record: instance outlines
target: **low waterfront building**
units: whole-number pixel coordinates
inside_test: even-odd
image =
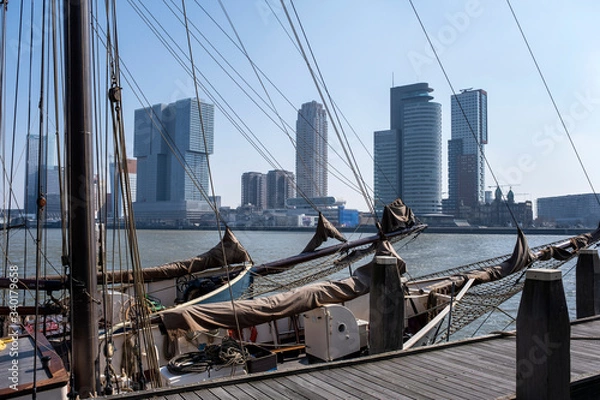
[[[598,225],[600,221],[600,203],[597,195],[592,192],[587,194],[577,194],[540,198],[537,199],[537,208],[538,224],[541,225],[561,227],[594,227]]]

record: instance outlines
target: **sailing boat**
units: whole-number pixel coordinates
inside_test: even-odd
[[[340,310],[348,310],[356,327],[369,319],[364,310],[365,295],[369,292],[369,277],[373,261],[355,270],[348,280],[320,283],[286,293],[235,302],[209,304],[185,304],[153,314],[155,321],[148,321],[150,311],[145,306],[143,284],[162,281],[165,274],[169,279],[206,271],[201,260],[194,259],[164,267],[98,276],[96,268],[96,246],[92,186],[94,180],[91,160],[92,146],[88,133],[92,131],[90,117],[89,57],[84,50],[89,38],[89,10],[87,2],[65,4],[67,27],[67,83],[66,95],[68,110],[67,126],[68,182],[70,203],[68,221],[69,235],[68,268],[71,291],[70,313],[78,318],[70,325],[72,342],[71,388],[84,398],[103,388],[105,393],[121,384],[145,390],[147,383],[145,377],[156,373],[156,366],[164,367],[172,356],[187,354],[183,345],[178,351],[168,346],[182,345],[184,335],[194,346],[187,344],[187,349],[224,340],[224,334],[214,330],[250,330],[250,341],[278,344],[284,333],[277,327],[326,306],[340,305]],[[407,303],[413,311],[407,315],[410,336],[419,344],[425,342],[440,325],[440,317],[448,307],[455,306],[471,287],[497,281],[509,276],[516,276],[535,261],[543,260],[546,253],[558,254],[565,260],[574,256],[578,250],[599,240],[595,231],[590,235],[550,247],[548,252],[531,253],[521,235],[511,257],[495,265],[452,271],[448,276],[436,279],[424,278],[406,282]],[[253,267],[256,275],[268,275],[322,256],[334,256],[336,268],[343,268],[373,254],[392,258],[400,273],[405,265],[390,243],[394,239],[422,231],[425,227],[416,220],[409,208],[399,200],[387,206],[378,234],[368,239],[321,248],[324,238],[339,236],[323,218],[314,239],[301,254],[280,262],[267,263]],[[136,315],[128,315],[121,332],[107,326],[102,337],[97,335],[99,315],[92,293],[98,293],[97,284],[131,280],[136,290]],[[61,367],[58,373],[47,366],[59,363],[58,357],[50,364],[34,356],[34,372],[38,364],[55,381],[48,385],[34,377],[35,386],[17,386],[19,396],[27,390],[50,390],[60,382],[60,396],[64,396],[67,381]],[[52,283],[36,280],[27,286],[37,291],[49,289]],[[183,291],[185,301],[196,303],[195,294],[202,295],[199,281],[196,293]],[[223,255],[224,272],[232,285],[229,256]],[[133,360],[116,361],[114,350],[133,356]],[[35,328],[33,342],[38,348],[45,343]],[[299,322],[291,333],[299,336],[304,327]],[[270,341],[264,338],[269,330],[281,332],[271,335]],[[248,296],[255,297],[260,293],[252,289]],[[361,349],[360,345],[347,350],[351,353]],[[164,346],[168,351],[154,352]],[[100,347],[104,357],[97,355]]]
[[[63,260],[67,271],[66,277],[61,279],[32,279],[7,277],[3,283],[10,291],[23,288],[49,292],[69,287],[71,294],[66,307],[71,316],[77,316],[77,321],[71,320],[69,324],[70,342],[72,346],[70,364],[71,372],[69,381],[72,393],[76,393],[85,398],[95,393],[100,380],[100,372],[96,366],[99,346],[97,333],[99,321],[95,298],[98,283],[132,282],[136,296],[141,295],[135,320],[139,322],[146,318],[148,312],[143,301],[144,283],[162,282],[193,274],[200,274],[212,268],[207,259],[219,258],[214,251],[190,260],[140,271],[113,272],[99,276],[96,270],[97,247],[93,186],[95,180],[91,157],[93,153],[91,139],[88,133],[92,131],[90,80],[90,62],[87,44],[90,38],[89,27],[89,2],[67,2],[65,8],[67,62],[65,70],[66,132],[67,197],[69,201],[64,226],[68,227],[68,250]],[[312,242],[296,259],[262,265],[254,272],[262,276],[288,268],[300,262],[342,252],[349,252],[371,244],[378,240],[378,236],[352,243],[347,243],[327,249],[315,250],[330,234],[331,228],[321,217],[320,228]],[[52,390],[59,386],[61,398],[65,395],[66,380],[56,381],[57,376],[65,377],[59,361],[54,361],[50,370],[46,357],[39,358],[34,349],[32,382],[22,380],[10,388],[17,395]],[[221,285],[229,289],[236,278],[244,276],[248,271],[247,266],[232,272],[229,264],[237,262],[246,263],[248,259],[242,248],[239,258],[223,252],[221,273],[226,276],[228,285]],[[402,236],[422,230],[424,226],[413,227],[395,223],[389,236]],[[33,322],[33,349],[46,345],[38,328],[38,322]],[[235,241],[227,230],[224,241],[217,246],[220,251]],[[38,228],[45,203],[41,196],[38,205]],[[46,313],[54,310],[43,310],[36,295],[35,305],[36,319],[39,311]],[[45,374],[50,374],[50,380],[44,380],[34,374],[40,367]],[[9,340],[13,345],[23,340],[30,340],[26,332],[21,332],[18,340]],[[119,102],[118,90],[110,90],[109,95],[113,102]],[[138,377],[142,383],[147,367],[141,366]],[[111,377],[117,378],[116,374],[110,375],[106,373],[107,389],[112,384]],[[16,332],[18,328],[17,314],[11,328]],[[142,326],[140,335],[145,337],[150,332]],[[29,313],[35,310],[20,307],[19,312]],[[208,295],[200,293],[201,300],[212,296],[212,291]],[[150,350],[148,359],[156,365]],[[130,235],[130,242],[136,243],[135,235]],[[151,340],[144,339],[145,344],[151,346]],[[108,355],[110,343],[104,345]],[[62,373],[57,375],[54,371],[57,367]],[[53,392],[49,392],[48,396],[58,396]],[[108,364],[105,371],[112,370]],[[126,166],[126,162],[121,161],[121,165]],[[135,319],[132,314],[127,319]]]

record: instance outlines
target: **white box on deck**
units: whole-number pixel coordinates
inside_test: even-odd
[[[352,312],[346,307],[339,305],[327,305],[316,309],[312,310],[303,314],[305,334],[306,353],[310,355],[325,361],[330,361],[342,358],[348,355],[358,352],[361,347],[361,340],[358,323]],[[363,325],[361,330],[366,331],[366,326]]]

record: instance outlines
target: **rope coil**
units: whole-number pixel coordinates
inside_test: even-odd
[[[242,350],[241,346],[233,339],[226,337],[220,345],[210,345],[199,351],[185,353],[174,357],[167,363],[167,368],[170,373],[178,375],[195,372],[198,373],[204,372],[212,368],[219,370],[228,366],[243,365],[250,356],[247,350]]]

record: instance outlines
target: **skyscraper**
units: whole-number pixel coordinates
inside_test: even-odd
[[[292,198],[295,196],[294,183],[294,174],[291,172],[283,170],[272,170],[267,172],[267,209],[281,209],[286,208],[286,202],[288,198]]]
[[[134,155],[137,159],[137,190],[134,208],[136,218],[143,220],[167,220],[172,221],[193,220],[210,209],[197,185],[206,195],[210,195],[208,169],[208,156],[213,153],[214,133],[214,105],[200,102],[200,108],[196,99],[184,99],[167,105],[161,104],[135,111],[134,146]],[[181,165],[183,160],[186,164],[187,170]]]
[[[479,90],[465,89],[460,94],[451,96],[451,139],[448,143],[448,188],[449,192],[448,201],[449,212],[456,212],[460,205],[475,207],[484,201],[485,190],[484,181],[485,174],[484,145],[488,143],[487,120],[487,91]]]
[[[127,211],[127,207],[123,207],[123,197],[121,189],[121,175],[116,170],[116,165],[113,159],[109,165],[109,178],[112,201],[108,208],[112,213],[114,210],[114,215],[120,218],[124,216],[124,212]],[[131,198],[132,202],[136,202],[137,180],[137,159],[127,159],[127,166],[129,185],[131,192]]]
[[[26,178],[25,191],[25,202],[24,206],[26,214],[32,215],[36,215],[37,211],[38,188],[39,182],[39,173],[38,168],[40,161],[40,156],[39,147],[40,143],[39,136],[35,135],[28,135],[27,140]]]
[[[296,124],[296,174],[298,195],[303,195],[309,198],[326,197],[328,190],[328,170],[327,125],[326,112],[322,104],[313,101],[303,104],[298,113],[298,118]]]
[[[266,181],[267,183],[266,175],[258,172],[246,172],[242,174],[242,187],[241,202],[242,206],[251,205],[255,207],[259,210],[264,210],[266,207]]]
[[[417,214],[441,213],[441,104],[430,101],[434,99],[430,94],[433,90],[426,82],[390,88],[390,130],[374,132],[374,190],[377,209],[399,197]]]

